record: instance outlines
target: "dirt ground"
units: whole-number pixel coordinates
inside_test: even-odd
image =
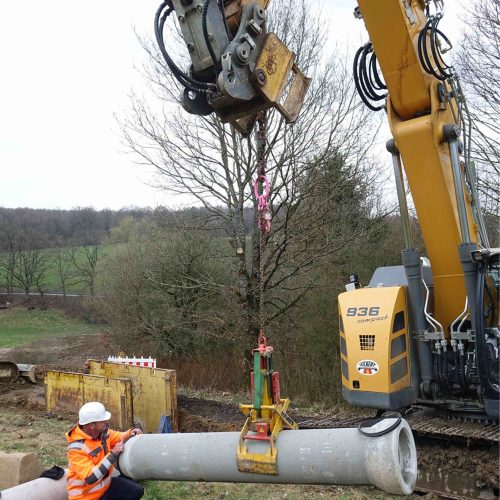
[[[0,449],[7,451],[36,451],[44,466],[48,467],[57,462],[61,465],[65,465],[65,445],[64,434],[74,422],[74,415],[66,414],[49,415],[45,410],[44,388],[41,383],[35,385],[19,380],[13,383],[0,383]],[[441,474],[451,473],[470,478],[478,486],[490,485],[498,489],[499,477],[499,456],[497,448],[479,448],[451,442],[417,440],[419,470],[437,471]],[[83,370],[85,360],[91,358],[102,358],[113,350],[106,335],[85,335],[87,336],[44,340],[43,344],[35,343],[27,345],[22,348],[0,349],[0,359],[44,365],[38,374],[41,380],[45,368],[67,369],[73,371]],[[180,394],[178,398],[180,432],[202,432],[239,431],[244,421],[236,403],[190,397]],[[304,487],[304,492],[318,492],[318,497],[369,498],[384,498],[363,489],[353,496],[345,493],[350,490]]]
[[[83,369],[85,360],[88,359],[100,359],[116,352],[111,343],[107,334],[102,333],[100,334],[89,334],[81,336],[74,336],[51,338],[44,338],[38,342],[31,342],[22,346],[11,348],[0,348],[0,360],[7,360],[19,363],[25,363],[41,365],[51,364],[51,369],[54,364],[63,369]]]

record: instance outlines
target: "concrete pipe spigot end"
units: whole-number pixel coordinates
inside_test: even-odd
[[[67,485],[67,470],[65,470],[64,476],[57,480],[51,479],[45,477],[26,482],[0,492],[1,500],[25,500],[29,499],[44,500],[68,500]]]

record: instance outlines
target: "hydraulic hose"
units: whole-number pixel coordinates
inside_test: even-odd
[[[447,351],[444,351],[443,349],[443,359],[444,379],[447,384],[448,383],[449,377],[448,357]]]
[[[494,389],[490,376],[489,364],[486,349],[486,334],[484,326],[484,313],[483,309],[484,299],[485,280],[486,268],[486,262],[482,261],[479,265],[477,283],[477,303],[475,304],[476,310],[476,319],[477,323],[476,328],[476,349],[477,363],[481,385],[485,389],[498,393],[498,389]]]
[[[230,31],[227,20],[224,8],[224,0],[218,0],[218,4],[222,17],[224,21],[225,28],[228,38],[229,41],[232,41],[233,38]]]
[[[361,54],[361,58],[359,66],[360,74],[360,79],[366,92],[368,98],[374,101],[382,100],[386,96],[378,95],[375,91],[374,86],[370,78],[370,74],[367,70],[368,64],[371,69],[371,61],[367,64],[367,59],[368,53],[372,52],[371,60],[373,60],[373,54],[371,45],[363,50]]]
[[[207,20],[208,10],[209,4],[211,0],[204,0],[203,8],[202,13],[202,30],[205,42],[214,66],[215,70],[215,76],[217,80],[218,75],[221,70],[221,67],[217,59],[210,40],[208,31]]]
[[[193,79],[180,70],[173,61],[166,50],[163,37],[163,31],[166,20],[173,10],[171,6],[170,0],[164,0],[156,12],[154,22],[154,30],[156,39],[161,52],[169,68],[179,83],[188,89],[197,93],[206,93],[211,89],[216,89],[215,85]]]
[[[441,383],[443,378],[442,374],[441,363],[441,358],[440,354],[436,353],[435,352],[436,368],[437,376],[440,383]]]
[[[441,52],[438,49],[438,36],[451,47],[451,43],[447,37],[437,27],[441,19],[441,15],[437,15],[432,25],[431,34],[431,51],[438,70],[444,79],[452,77],[452,73],[447,71],[450,67],[446,64],[442,58]]]
[[[384,109],[386,105],[377,106],[370,101],[384,100],[388,94],[378,94],[376,90],[383,90],[387,88],[378,75],[376,68],[376,56],[372,48],[372,44],[368,43],[357,50],[353,64],[353,74],[356,88],[364,104],[370,109],[374,111],[378,111]],[[367,65],[367,56],[369,52],[373,52],[369,62]]]
[[[432,75],[439,80],[443,81],[453,76],[453,72],[449,71],[452,68],[444,62],[438,47],[438,36],[451,47],[451,42],[442,31],[438,29],[438,25],[442,17],[441,13],[435,16],[431,16],[424,27],[420,32],[417,44],[419,59],[423,68],[427,73]],[[427,44],[428,34],[429,36],[429,42],[432,58],[431,58]]]
[[[367,421],[360,422],[357,428],[360,433],[365,436],[370,437],[379,437],[388,434],[397,428],[402,422],[402,418],[400,414],[395,412],[386,412],[381,417],[365,420]],[[395,422],[387,428],[380,431],[370,433],[363,430],[364,428],[371,427],[380,422],[389,418],[396,418]]]
[[[488,285],[485,286],[485,287],[488,297],[490,301],[491,307],[492,308],[489,314],[489,326],[490,328],[494,326],[495,319],[496,313],[496,301]]]
[[[375,52],[372,52],[370,59],[369,68],[369,72],[370,80],[375,90],[385,90],[388,88],[385,84],[380,78],[376,66],[377,60]]]
[[[460,366],[459,376],[463,386],[467,388],[468,382],[466,375],[465,364],[466,366],[465,359],[465,352],[459,354],[459,358]]]
[[[455,374],[456,372],[458,382],[461,388],[461,389],[465,389],[465,381],[462,376],[460,362],[459,356],[458,349],[455,351],[453,351],[454,362]]]

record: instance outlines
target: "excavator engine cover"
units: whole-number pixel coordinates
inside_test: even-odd
[[[407,406],[415,401],[415,395],[411,385],[410,358],[406,296],[404,286],[356,289],[339,295],[339,321],[341,360],[342,388],[344,399],[357,406],[393,410]]]

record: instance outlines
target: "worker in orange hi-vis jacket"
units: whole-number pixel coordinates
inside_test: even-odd
[[[66,435],[68,443],[67,454],[69,469],[67,478],[68,500],[137,500],[143,497],[144,487],[130,479],[120,476],[112,477],[112,473],[118,457],[124,448],[124,441],[135,435],[143,433],[140,429],[134,428],[124,432],[115,431],[108,428],[108,424],[111,414],[105,409],[104,405],[98,402],[89,402],[80,407],[78,424],[73,427]]]

